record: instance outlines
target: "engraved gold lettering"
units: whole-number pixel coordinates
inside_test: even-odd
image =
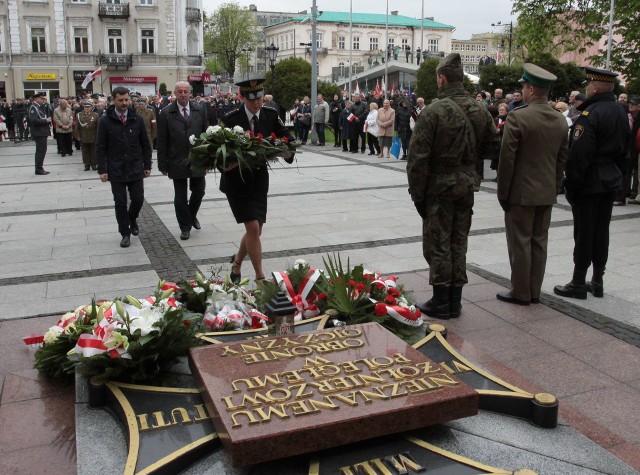
[[[310,408],[306,405],[308,401],[296,401],[286,404],[292,409],[294,416],[298,416],[310,414],[315,413],[320,411],[316,408]]]
[[[358,404],[356,400],[356,392],[352,391],[352,392],[345,394],[337,394],[332,396],[332,397],[345,403],[353,407],[353,406],[357,406]]]
[[[432,366],[431,362],[425,361],[427,362],[419,362],[414,365],[421,370],[422,374],[426,374],[435,372],[439,372],[439,368]]]
[[[258,359],[258,354],[249,354],[245,355],[242,355],[241,357],[247,365],[261,362],[259,358]]]
[[[395,455],[385,457],[384,460],[392,466],[393,466],[397,473],[401,475],[403,474],[407,474],[409,469],[416,473],[425,472],[427,468],[422,466],[410,455],[409,451]]]
[[[352,361],[349,361],[345,362],[339,363],[339,366],[341,366],[346,374],[354,373],[358,373],[362,371],[354,364],[356,363]]]
[[[347,339],[343,341],[343,343],[346,347],[353,348],[357,348],[361,347],[365,344],[363,340],[355,339]]]
[[[412,377],[419,376],[420,372],[416,367],[412,366],[401,366],[396,370],[397,372],[398,373],[404,377]]]
[[[241,379],[233,380],[231,384],[232,384],[233,392],[238,392],[242,390],[236,386],[238,384],[242,383],[246,384],[248,390],[254,389],[253,382],[249,379],[243,378]]]
[[[295,356],[304,356],[313,353],[313,349],[311,347],[305,346],[299,346],[291,349],[291,351],[294,355]]]
[[[148,424],[148,414],[144,413],[146,414],[140,414],[136,416],[138,421],[139,427],[139,431],[143,431],[150,430],[150,428]]]
[[[262,342],[259,341],[254,344],[246,344],[244,343],[239,346],[241,347],[243,352],[245,353],[253,351],[262,351],[263,349]]]
[[[460,383],[452,379],[449,375],[441,374],[437,376],[433,376],[429,378],[433,383],[440,387],[445,386],[456,386]]]
[[[304,392],[307,387],[307,383],[300,383],[302,384],[290,385],[289,388],[293,391],[297,390],[297,391],[295,395],[295,399],[301,399],[305,398],[310,397],[313,395],[313,391],[305,392],[307,393]]]
[[[300,375],[299,371],[297,370],[292,370],[280,373],[280,375],[286,378],[286,382],[289,384],[295,384],[304,382],[304,380]]]
[[[330,350],[334,351],[338,351],[342,350],[346,348],[343,343],[344,342],[338,341],[331,341],[326,343],[326,345]]]
[[[419,393],[424,392],[429,388],[425,388],[420,385],[418,381],[414,379],[415,380],[412,380],[406,381],[402,383],[409,393]]]
[[[350,467],[342,467],[338,470],[340,470],[340,475],[358,475],[350,469],[352,468]]]
[[[246,416],[248,420],[249,425],[255,424],[260,422],[253,414],[251,411],[238,411],[231,414],[231,418],[233,423],[231,427],[238,427],[242,426],[242,423],[238,422],[237,418],[240,416]]]
[[[270,352],[271,356],[273,359],[284,358],[290,358],[294,357],[294,356],[289,349],[282,349],[284,350],[272,351]]]
[[[402,354],[400,353],[395,353],[394,355],[394,359],[397,364],[408,364],[412,363],[412,361]]]
[[[332,401],[330,396],[324,396],[324,400],[322,401],[312,399],[305,401],[313,407],[313,408],[318,410],[323,409],[330,409],[334,410],[340,408]]]
[[[334,376],[341,373],[341,369],[339,366],[335,365],[324,365],[318,368],[318,369],[321,374],[326,377]]]
[[[343,390],[352,389],[353,385],[348,382],[344,377],[339,377],[341,378],[335,378],[331,380],[332,384],[333,384],[336,390]]]
[[[429,390],[439,389],[438,388],[438,386],[433,384],[428,378],[420,378],[416,379],[421,385]]]
[[[441,362],[439,366],[449,373],[452,374],[453,374],[456,372],[448,366],[446,362]]]
[[[285,409],[284,404],[280,404],[276,406],[269,406],[265,409],[261,408],[256,408],[255,410],[262,419],[262,422],[270,422],[272,415],[274,415],[281,419],[286,419],[290,418]]]
[[[333,363],[332,361],[322,357],[317,356],[319,357],[311,358],[305,358],[305,363],[304,367],[307,368],[313,366],[320,366]]]
[[[208,414],[204,405],[202,404],[195,404],[194,407],[196,411],[196,415],[194,419],[194,421],[198,422],[204,420],[211,419],[210,415]]]
[[[222,349],[224,350],[221,356],[222,357],[228,356],[230,355],[234,355],[239,353],[238,351],[234,350],[230,347],[228,346],[226,346]]]
[[[192,421],[186,409],[182,408],[175,408],[171,411],[171,415],[172,419],[174,425],[179,423],[184,424],[191,423]],[[179,415],[181,419],[180,423],[177,419],[177,415]]]
[[[153,429],[157,429],[167,427],[169,427],[176,424],[175,422],[165,422],[164,417],[164,415],[162,411],[157,411],[152,413],[152,415],[155,421],[151,428]]]
[[[286,388],[275,388],[267,391],[266,396],[269,400],[276,402],[282,402],[291,399],[291,392]],[[282,396],[278,396],[279,393]]]
[[[456,360],[453,360],[453,366],[455,367],[456,371],[457,372],[461,373],[468,372],[472,372],[473,370],[467,366],[461,363]]]
[[[366,386],[368,386],[372,383],[382,383],[386,382],[386,379],[380,376],[378,372],[373,372],[368,375],[364,375],[364,374],[355,376],[364,382]]]
[[[247,407],[244,405],[235,405],[232,400],[232,396],[228,396],[222,398],[227,408],[227,411],[235,411],[239,409],[243,409]]]
[[[377,356],[371,359],[371,361],[375,364],[375,368],[382,367],[382,368],[387,367],[388,367],[394,364],[394,360],[392,358],[384,356]]]
[[[352,467],[357,475],[378,475],[375,468],[371,465],[369,461],[365,461],[354,465]]]
[[[390,398],[390,396],[384,394],[380,387],[372,388],[372,391],[362,390],[359,391],[360,395],[364,398],[365,403],[371,403],[373,399],[382,400],[386,400]]]

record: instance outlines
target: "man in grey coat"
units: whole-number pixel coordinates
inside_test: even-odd
[[[204,174],[196,173],[192,171],[187,161],[191,146],[189,140],[190,135],[200,136],[207,128],[206,110],[201,105],[189,100],[191,88],[189,82],[181,81],[175,84],[174,92],[176,99],[172,104],[162,109],[158,119],[157,140],[157,156],[159,170],[173,180],[174,188],[174,204],[176,215],[181,232],[180,239],[185,240],[189,239],[191,228],[201,229],[197,216],[205,192],[206,182]],[[187,186],[191,191],[192,196],[188,197]]]

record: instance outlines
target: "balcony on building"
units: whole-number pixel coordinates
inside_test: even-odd
[[[99,17],[102,19],[126,19],[130,16],[129,13],[129,3],[111,3],[99,2]]]
[[[188,55],[187,58],[187,65],[194,66],[201,66],[203,61],[202,56],[196,55]]]
[[[132,66],[133,62],[133,54],[105,54],[103,53],[98,55],[98,64],[107,66],[107,69],[124,70],[128,69]]]
[[[185,15],[185,20],[188,21],[200,22],[202,18],[201,12],[199,8],[187,7],[186,6]]]

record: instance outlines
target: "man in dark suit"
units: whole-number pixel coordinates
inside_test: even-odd
[[[50,173],[42,168],[47,150],[47,139],[50,134],[51,114],[46,99],[46,94],[42,92],[33,95],[33,103],[29,106],[28,115],[32,136],[36,145],[35,160],[35,175],[46,175]]]
[[[245,233],[242,238],[237,252],[231,259],[231,280],[240,281],[241,264],[248,254],[254,268],[256,281],[260,282],[265,279],[262,267],[262,249],[260,237],[263,225],[266,221],[267,205],[267,197],[269,186],[268,168],[266,164],[256,167],[249,173],[245,172],[241,175],[238,166],[231,166],[221,171],[220,190],[225,193],[237,223],[244,223]],[[265,79],[255,79],[240,82],[236,84],[240,89],[244,102],[239,108],[227,114],[221,121],[222,126],[230,128],[238,126],[244,130],[267,137],[274,133],[278,137],[285,137],[291,142],[295,141],[274,109],[263,107],[264,95],[263,84]],[[290,164],[293,160],[293,153],[282,157]]]
[[[194,173],[187,162],[189,152],[191,147],[189,137],[193,135],[198,137],[207,129],[207,119],[206,112],[203,106],[189,100],[191,88],[189,82],[181,81],[175,84],[174,92],[177,98],[172,104],[163,109],[159,115],[157,137],[157,154],[159,170],[173,180],[174,188],[174,204],[176,215],[181,232],[180,239],[185,240],[189,239],[192,227],[199,230],[201,226],[197,217],[202,200],[205,194],[206,182],[204,173]],[[191,196],[188,197],[187,187],[191,190]]]
[[[555,75],[531,63],[526,63],[521,81],[523,85],[523,94],[526,104],[512,111],[505,124],[500,154],[498,176],[498,199],[505,213],[505,222],[508,252],[511,266],[511,290],[497,294],[498,300],[523,305],[538,303],[546,265],[548,234],[551,219],[552,207],[562,186],[564,164],[567,158],[568,129],[565,117],[547,103],[550,85],[558,79]]]

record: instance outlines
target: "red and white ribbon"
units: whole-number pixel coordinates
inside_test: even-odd
[[[293,287],[288,275],[284,272],[274,272],[273,274],[276,281],[285,292],[288,299],[296,309],[294,320],[299,321],[317,316],[320,312],[315,302],[318,297],[314,294],[309,296],[316,282],[319,278],[321,274],[320,270],[311,268],[306,276],[299,285],[297,291]]]

